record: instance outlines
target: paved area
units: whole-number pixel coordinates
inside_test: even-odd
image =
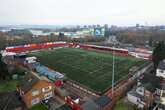
[[[97,98],[98,98],[98,97],[91,95],[77,88],[72,86],[72,85],[66,83],[65,82],[64,87],[70,94],[75,96],[75,95],[79,97],[84,101],[86,100],[84,99],[93,99],[93,100]]]
[[[65,102],[61,99],[58,97],[56,96],[52,98],[49,100],[49,110],[55,110],[61,106],[65,104]]]

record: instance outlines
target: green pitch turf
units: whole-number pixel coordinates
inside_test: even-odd
[[[34,53],[31,53],[30,56],[36,56],[39,60],[40,63],[45,65],[55,70],[65,74],[68,78],[81,84],[98,92],[104,92],[107,88],[111,87],[112,71],[112,54],[94,52],[81,49],[66,48],[63,48],[59,49],[45,51],[42,51]],[[128,57],[115,56],[115,81],[116,83],[129,73],[129,69],[133,66],[137,65],[138,66],[144,63],[144,61],[142,60],[137,59]]]

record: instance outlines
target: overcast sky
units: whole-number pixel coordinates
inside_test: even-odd
[[[27,24],[32,25],[30,24],[45,25],[66,25],[89,24],[99,24],[120,25],[120,26],[127,25],[134,25],[137,23],[145,25],[159,25],[164,24],[165,26],[165,0],[0,0],[0,25],[10,25]]]

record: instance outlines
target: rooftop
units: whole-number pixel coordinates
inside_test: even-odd
[[[131,95],[139,98],[143,101],[145,101],[145,100],[144,96],[143,96],[139,94],[134,90],[134,89],[130,91],[127,93]]]
[[[0,93],[0,110],[12,110],[16,108],[21,107],[22,103],[21,102],[16,95],[16,92],[7,92],[3,93]]]
[[[156,88],[160,88],[161,86],[161,82],[162,82],[161,78],[157,77],[153,74],[149,73],[145,73],[139,80],[139,83],[140,81],[145,88],[146,89],[152,92],[154,92]]]
[[[25,93],[29,91],[38,81],[42,80],[51,81],[49,80],[45,77],[41,76],[41,77],[36,74],[33,72],[29,72],[25,74],[25,77],[24,75],[22,79],[21,77],[20,84],[19,82],[20,86]]]
[[[165,60],[161,61],[160,62],[158,65],[158,69],[165,70]]]
[[[106,96],[103,96],[99,97],[96,101],[96,102],[99,106],[104,107],[109,103],[111,99],[108,97]]]

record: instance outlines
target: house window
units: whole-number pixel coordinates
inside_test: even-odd
[[[52,86],[47,86],[49,87],[42,88],[42,92],[47,92],[51,90],[52,88]]]
[[[157,88],[156,91],[156,95],[160,95],[161,94],[161,90]]]
[[[52,92],[48,92],[50,93],[46,93],[44,96],[44,98],[45,100],[51,98],[53,96]]]
[[[139,92],[143,92],[142,89],[139,89]]]
[[[40,99],[38,98],[34,98],[36,99],[32,99],[31,104],[34,105],[40,102]]]
[[[32,92],[32,96],[35,96],[39,94],[39,91],[37,90],[33,90]]]

